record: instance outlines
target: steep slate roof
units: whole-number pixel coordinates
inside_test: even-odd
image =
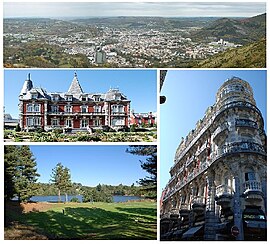
[[[24,95],[33,88],[33,84],[30,78],[30,72],[28,75],[28,79],[26,80],[25,81],[20,93],[20,95]]]
[[[32,82],[30,79],[30,73],[28,76],[28,80],[25,81],[23,88],[20,94],[20,99],[25,100],[29,100],[32,98],[32,94],[38,93],[38,99],[45,99],[52,100],[53,95],[57,95],[59,96],[58,101],[62,101],[66,100],[65,96],[72,95],[73,99],[73,101],[80,100],[83,95],[87,97],[88,101],[93,101],[95,100],[94,96],[99,96],[101,100],[101,101],[105,101],[124,100],[129,101],[125,95],[121,92],[120,92],[118,88],[111,88],[105,93],[84,93],[80,84],[77,77],[77,74],[75,73],[74,77],[68,90],[68,92],[47,92],[45,89],[34,87]],[[116,96],[120,98],[116,99]]]
[[[67,93],[68,94],[74,95],[77,94],[82,94],[83,92],[82,88],[81,87],[77,78],[77,74],[75,73],[74,77]]]

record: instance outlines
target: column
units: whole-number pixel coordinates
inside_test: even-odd
[[[234,176],[235,186],[235,191],[233,201],[234,201],[233,203],[234,221],[234,225],[238,227],[239,231],[239,235],[237,237],[236,235],[236,240],[244,240],[243,226],[242,215],[242,209],[240,195],[240,188],[241,190],[240,183],[240,179],[238,174]],[[239,172],[239,167],[235,168],[237,169],[236,172]]]
[[[214,184],[214,180],[215,174],[213,170],[211,169],[212,170],[208,170],[206,179],[207,181],[207,188],[208,190],[206,204],[205,223],[205,227],[204,240],[215,240],[216,236],[216,230],[215,228],[217,223],[217,219],[215,215],[215,194],[216,188]]]

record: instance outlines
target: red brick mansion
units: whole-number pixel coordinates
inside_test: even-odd
[[[88,130],[91,128],[97,129],[110,128],[117,129],[129,126],[130,102],[124,94],[119,91],[119,89],[110,89],[105,93],[90,93],[84,92],[78,80],[76,72],[67,92],[47,92],[42,88],[34,87],[29,74],[27,80],[25,80],[24,84],[19,96],[19,118],[21,130],[27,130],[27,131],[41,128],[47,131],[58,128],[63,129],[82,130]]]

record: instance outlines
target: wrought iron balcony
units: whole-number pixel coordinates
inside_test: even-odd
[[[238,127],[248,127],[256,129],[258,129],[258,124],[255,122],[251,120],[245,119],[236,119],[235,122],[235,126]]]
[[[186,154],[193,145],[207,129],[211,126],[212,122],[226,110],[230,108],[237,107],[249,108],[255,111],[262,117],[260,110],[254,105],[248,102],[240,101],[236,101],[229,103],[222,106],[215,112],[213,110],[212,115],[208,116],[212,119],[208,119],[207,121],[203,121],[201,125],[195,130],[194,131],[190,137],[184,142],[187,146],[182,151],[179,147],[177,150],[178,152],[177,160],[176,158],[176,163]],[[218,133],[218,132],[219,131],[215,132]]]
[[[194,155],[190,157],[186,162],[186,167],[189,165],[194,161],[195,157]]]
[[[266,155],[266,153],[263,146],[257,143],[248,141],[243,141],[239,142],[236,142],[225,145],[219,150],[218,156],[222,156],[225,154],[243,152],[253,152],[260,153],[264,155]]]
[[[215,152],[212,153],[209,161],[202,162],[200,166],[196,171],[192,171],[187,177],[186,179],[181,181],[174,190],[170,192],[171,193],[167,195],[165,200],[172,195],[181,188],[193,180],[193,179],[206,170],[207,170],[210,165],[220,158],[225,156],[229,154],[238,153],[258,153],[263,155],[266,156],[266,153],[262,145],[259,144],[254,142],[244,141],[240,141],[242,142],[236,142],[228,144],[223,146]],[[172,176],[170,183],[175,177],[175,174],[173,178]]]

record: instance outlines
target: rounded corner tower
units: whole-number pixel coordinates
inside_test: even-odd
[[[266,208],[267,204],[266,175],[267,162],[266,145],[263,117],[254,100],[252,88],[248,82],[236,77],[232,77],[224,82],[217,92],[215,104],[207,110],[204,118],[198,121],[195,129],[190,132],[184,140],[183,137],[176,151],[174,163],[170,170],[171,177],[163,193],[161,212],[161,239],[168,240],[176,239],[183,240],[266,240]]]

